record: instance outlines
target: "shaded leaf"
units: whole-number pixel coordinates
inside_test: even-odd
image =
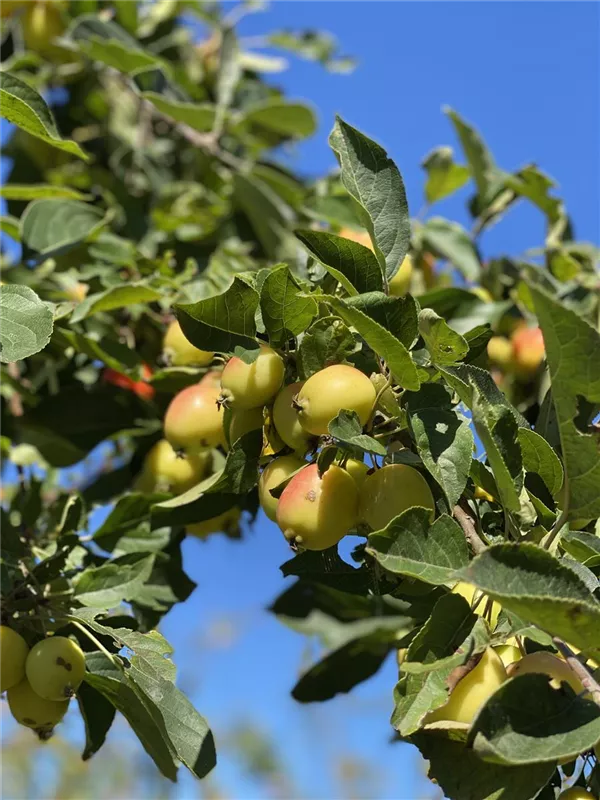
[[[360,294],[372,291],[382,291],[383,283],[381,267],[373,253],[368,247],[340,236],[328,232],[305,229],[295,231],[297,237],[307,249],[311,255],[321,263],[343,286],[350,295]]]
[[[419,314],[418,322],[419,332],[423,338],[434,364],[438,363],[447,365],[463,359],[469,350],[469,346],[464,338],[450,327],[443,318],[439,317],[432,309],[423,309]]]
[[[317,314],[318,309],[317,304],[312,298],[303,295],[287,265],[283,264],[270,270],[262,285],[260,296],[260,305],[264,324],[269,335],[269,341],[276,346],[281,346],[291,338],[303,332]]]
[[[32,201],[27,207],[20,220],[21,239],[31,250],[40,255],[46,255],[63,251],[82,241],[100,229],[106,222],[105,212],[101,209],[89,204],[74,200],[47,198]]]

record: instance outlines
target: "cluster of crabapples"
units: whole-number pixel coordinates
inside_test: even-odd
[[[503,375],[511,375],[520,381],[526,382],[532,379],[538,372],[545,356],[544,339],[540,328],[521,324],[516,327],[509,338],[502,335],[493,336],[488,343],[487,348],[488,357],[493,368]]]
[[[61,636],[50,636],[39,641],[30,648],[23,636],[11,627],[1,625],[0,630],[0,692],[6,692],[10,712],[18,723],[35,731],[42,740],[48,738],[57,724],[62,720],[68,708],[70,700],[76,693],[83,679],[85,671],[85,656],[77,643],[69,638]]]
[[[164,417],[164,438],[148,453],[137,487],[149,492],[161,487],[175,493],[184,492],[210,474],[212,447],[229,448],[243,435],[254,429],[263,429],[263,456],[258,488],[260,505],[269,519],[276,521],[290,545],[296,549],[321,550],[331,547],[360,524],[377,531],[410,506],[418,505],[429,509],[433,519],[435,508],[432,492],[421,472],[407,465],[393,464],[374,470],[356,459],[342,457],[322,471],[314,459],[323,437],[329,436],[328,426],[342,409],[356,413],[363,427],[373,418],[378,400],[374,381],[350,364],[332,364],[315,373],[306,380],[286,383],[283,357],[263,343],[252,364],[232,356],[221,371],[210,369],[199,382],[180,391],[172,400]],[[186,339],[177,321],[170,323],[164,342],[164,354],[170,365],[210,366],[215,354],[197,349]],[[203,536],[238,522],[239,509],[188,527],[190,533]]]

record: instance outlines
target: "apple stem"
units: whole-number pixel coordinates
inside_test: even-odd
[[[475,524],[471,516],[460,506],[456,505],[453,510],[453,514],[455,518],[460,525],[467,541],[476,555],[484,552],[486,548],[486,544],[482,541],[477,532]]]
[[[563,656],[584,687],[590,694],[596,704],[600,706],[600,685],[589,672],[573,652],[567,644],[557,637],[553,637],[553,642],[556,647]]]

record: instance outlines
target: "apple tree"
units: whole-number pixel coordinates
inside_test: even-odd
[[[124,716],[159,770],[174,781],[180,764],[202,779],[217,763],[209,724],[176,686],[172,649],[156,628],[165,614],[194,591],[180,553],[184,536],[225,535],[242,541],[260,506],[291,544],[280,595],[269,610],[287,624],[322,641],[322,657],[289,686],[298,703],[323,702],[371,677],[389,656],[398,660],[398,681],[389,691],[393,738],[416,745],[429,764],[429,776],[454,800],[597,797],[600,790],[600,589],[600,362],[598,249],[580,240],[552,181],[533,163],[511,172],[499,166],[477,130],[452,109],[446,113],[461,153],[440,146],[423,159],[425,214],[411,218],[401,172],[382,146],[339,117],[328,140],[340,168],[314,181],[297,176],[277,159],[282,147],[315,133],[312,107],[284,96],[272,74],[285,67],[285,53],[317,60],[338,72],[350,65],[324,33],[277,31],[265,37],[270,54],[248,50],[235,25],[253,3],[223,11],[214,3],[186,0],[145,3],[93,0],[4,2],[0,112],[15,127],[4,153],[12,160],[0,230],[13,241],[5,250],[0,298],[2,381],[2,690],[17,721],[49,737],[72,702],[85,720],[84,760],[101,748],[117,712]],[[481,237],[518,203],[533,204],[545,221],[546,236],[535,252],[482,259]],[[468,185],[469,229],[432,211],[433,205]],[[192,30],[199,21],[208,35],[197,44]],[[106,510],[100,526],[89,523],[98,507]]]

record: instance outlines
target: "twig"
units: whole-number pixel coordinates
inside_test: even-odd
[[[568,664],[580,680],[583,686],[589,693],[596,704],[600,705],[600,685],[589,672],[585,666],[580,661],[567,644],[557,637],[553,637],[553,642]]]
[[[23,406],[21,397],[15,388],[9,399],[9,406],[12,416],[19,417],[23,415]],[[14,361],[7,364],[7,371],[10,377],[17,383],[20,381],[21,377],[18,365]]]
[[[479,554],[485,551],[486,545],[479,536],[474,522],[470,515],[460,506],[456,505],[453,510],[453,515],[460,525],[464,533],[466,539],[475,554]]]

